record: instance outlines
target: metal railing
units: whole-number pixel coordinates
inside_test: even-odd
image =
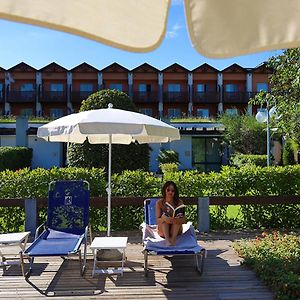
[[[36,91],[24,91],[14,90],[10,90],[8,91],[7,100],[9,102],[35,102],[36,100]]]

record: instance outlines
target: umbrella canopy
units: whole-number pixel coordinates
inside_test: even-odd
[[[37,136],[48,141],[57,142],[62,142],[83,143],[86,139],[92,144],[109,144],[108,177],[108,186],[107,190],[108,196],[108,214],[107,235],[110,236],[111,204],[111,144],[129,144],[132,142],[137,142],[141,144],[146,143],[162,143],[180,139],[179,130],[161,121],[148,116],[134,112],[117,109],[113,109],[111,103],[107,109],[102,109],[86,111],[65,116],[42,126],[38,128]]]
[[[124,50],[142,52],[153,50],[158,47],[165,35],[168,12],[171,0],[163,0],[79,0],[24,0],[20,1],[12,0],[0,1],[0,18],[43,26],[68,32],[86,37]],[[228,0],[224,1],[216,0],[185,0],[185,10],[188,28],[193,46],[202,54],[209,57],[228,57],[261,51],[283,48],[300,47],[300,0],[281,1],[277,0]]]

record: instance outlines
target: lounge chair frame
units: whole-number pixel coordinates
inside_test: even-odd
[[[204,260],[206,256],[206,251],[203,247],[196,252],[192,250],[188,250],[181,251],[183,250],[166,251],[162,250],[160,251],[156,251],[148,250],[143,240],[143,244],[144,248],[143,250],[144,258],[144,274],[147,278],[150,268],[148,262],[148,255],[173,256],[180,256],[193,255],[195,262],[195,269],[199,274],[201,276],[203,272],[204,266]],[[144,201],[145,221],[141,226],[142,229],[147,226],[151,226],[156,225],[156,208],[155,210],[156,203],[160,198],[151,198]],[[191,229],[189,230],[194,230],[190,222]]]
[[[49,184],[48,205],[48,218],[46,222],[42,224],[36,229],[34,241],[26,250],[20,252],[20,257],[22,273],[25,277],[29,277],[31,275],[35,256],[36,257],[57,256],[64,258],[71,256],[79,256],[80,273],[83,277],[86,268],[87,254],[87,245],[88,233],[91,232],[88,222],[89,218],[89,193],[90,187],[88,181],[71,181],[54,181]],[[52,209],[54,204],[50,202],[56,197],[54,195],[57,185],[61,185],[66,188],[65,191],[65,195],[57,197],[65,197],[64,198],[65,203],[58,207],[71,206],[74,198],[74,203],[78,201],[82,203],[88,201],[79,209],[83,209],[81,222],[83,223],[81,227],[79,226],[75,228],[63,228],[61,231],[56,228],[52,219],[53,215]],[[51,251],[51,246],[55,245],[56,241],[60,241],[60,245],[64,240],[69,241],[70,247],[68,250],[57,251],[59,250]],[[68,188],[68,185],[77,187],[78,192],[78,186],[82,188],[80,195],[73,195]],[[26,258],[30,260],[30,265],[29,270],[25,273],[24,262]],[[82,256],[81,245],[84,244],[83,258]],[[52,239],[48,239],[51,234],[57,235]],[[49,251],[44,250],[47,244]],[[58,201],[62,202],[61,198]],[[71,199],[70,204],[68,199]],[[43,229],[42,233],[39,232]],[[77,197],[80,200],[76,200]]]

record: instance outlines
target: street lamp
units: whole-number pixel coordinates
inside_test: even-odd
[[[266,110],[261,110],[257,112],[256,116],[256,120],[260,123],[265,123],[266,121],[267,127],[267,166],[270,166],[270,118],[276,113],[276,109],[275,107],[269,108],[269,104],[267,102],[267,105]]]

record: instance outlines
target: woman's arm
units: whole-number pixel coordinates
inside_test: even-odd
[[[171,224],[173,218],[168,217],[163,214],[162,213],[162,199],[160,200],[158,200],[156,204],[156,221],[157,225],[161,225],[164,221],[165,222],[169,224]]]

